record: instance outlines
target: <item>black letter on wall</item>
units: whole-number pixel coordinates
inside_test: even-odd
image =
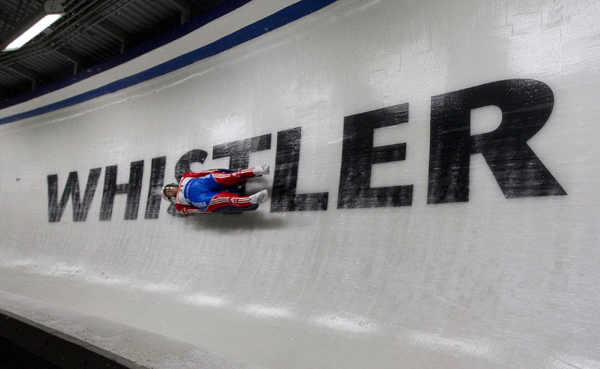
[[[145,219],[155,219],[159,218],[161,199],[161,190],[164,183],[164,178],[166,162],[166,158],[164,155],[163,157],[152,158],[151,173],[150,184],[147,201]]]
[[[217,159],[225,157],[230,157],[229,169],[235,171],[248,168],[250,154],[254,152],[268,150],[271,146],[271,134],[265,135],[219,145],[213,147],[213,159]],[[241,183],[237,185],[239,195],[240,194],[244,194],[245,187],[245,183]]]
[[[143,176],[144,161],[132,162],[130,168],[129,183],[117,185],[117,165],[106,167],[104,188],[101,207],[100,216],[100,221],[111,220],[115,194],[127,194],[126,207],[124,220],[133,220],[137,219]]]
[[[271,203],[271,212],[306,211],[323,210],[327,210],[328,198],[328,193],[297,194],[296,191],[298,176],[301,141],[301,127],[278,132],[277,137],[277,147],[273,187]]]
[[[59,204],[58,201],[58,175],[47,175],[48,187],[48,194],[49,222],[59,222],[61,218],[68,199],[72,197],[73,215],[73,221],[78,222],[82,222],[86,220],[88,211],[94,196],[101,170],[101,168],[96,168],[90,170],[84,195],[83,202],[80,202],[80,191],[77,172],[70,172]]]
[[[567,195],[564,190],[531,149],[526,142],[538,132],[548,120],[553,108],[554,99],[552,90],[544,83],[533,80],[514,79],[496,82],[433,97],[431,108],[431,128],[428,197],[428,204],[463,202],[469,201],[469,181],[470,155],[481,152],[506,198],[514,198],[536,196]],[[488,133],[470,136],[470,110],[492,105],[499,107],[502,111],[502,122],[496,130]]]
[[[412,195],[413,189],[412,185],[371,188],[370,184],[372,165],[377,164],[405,160],[406,152],[406,143],[377,147],[373,147],[374,129],[397,125],[408,121],[408,103],[395,106],[355,115],[344,118],[343,146],[338,201],[338,208],[368,208],[375,207],[408,206],[412,205]]]
[[[195,149],[188,152],[181,157],[176,164],[175,169],[175,174],[176,182],[179,183],[183,175],[187,172],[191,171],[191,164],[197,162],[203,164],[209,154],[205,150]],[[185,216],[177,211],[175,205],[171,204],[168,209],[168,214],[175,216]]]

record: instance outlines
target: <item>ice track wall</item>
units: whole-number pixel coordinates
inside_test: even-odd
[[[341,0],[313,14],[225,52],[147,82],[67,108],[0,126],[1,205],[0,289],[168,336],[236,359],[273,368],[600,368],[600,286],[598,123],[600,112],[600,1],[578,0],[435,1]],[[187,169],[251,166],[269,162],[275,171],[269,176],[248,182],[247,193],[268,187],[273,197],[254,214],[174,217],[156,191]]]

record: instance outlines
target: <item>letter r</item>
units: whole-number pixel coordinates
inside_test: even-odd
[[[463,202],[469,201],[469,181],[470,155],[479,153],[483,155],[505,197],[511,198],[567,195],[564,190],[528,145],[527,141],[541,129],[550,117],[554,102],[553,93],[549,86],[539,81],[526,79],[514,79],[495,82],[432,97],[428,197],[428,204]],[[499,107],[502,112],[502,121],[499,127],[492,132],[471,136],[470,110],[491,105]]]

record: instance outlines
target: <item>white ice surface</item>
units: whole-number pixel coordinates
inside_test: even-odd
[[[0,127],[0,233],[0,289],[174,338],[236,359],[273,368],[437,368],[515,368],[590,369],[600,367],[600,276],[599,207],[600,25],[600,0],[438,1],[344,0],[241,46],[162,77],[80,105]],[[527,143],[569,195],[565,196],[505,199],[482,155],[471,156],[470,202],[427,206],[431,96],[512,78],[529,78],[544,82],[554,90],[554,111],[545,126]],[[143,220],[152,158],[167,155],[167,181],[171,181],[177,159],[191,149],[204,149],[210,154],[202,168],[227,167],[228,159],[212,160],[212,146],[271,133],[272,149],[251,154],[250,165],[275,162],[277,131],[302,127],[298,193],[329,192],[328,211],[269,213],[269,202],[256,212],[237,216],[197,216],[184,219],[168,216],[164,203],[159,220]],[[371,186],[414,185],[412,207],[337,210],[344,117],[409,102],[409,123],[376,130],[375,146],[407,142],[406,161],[374,165]],[[104,168],[86,222],[72,222],[70,201],[60,223],[49,223],[47,175],[58,174],[61,195],[69,172],[78,171],[82,192],[90,168]],[[112,221],[98,221],[105,166],[118,165],[118,183],[126,183],[131,161],[145,160],[139,219],[124,221],[125,195],[116,196]],[[493,130],[498,124],[498,113],[492,108],[473,112],[474,134]],[[248,183],[249,192],[272,186],[272,175]]]
[[[214,353],[201,350],[192,345],[177,341],[145,331],[99,318],[89,316],[44,303],[40,301],[0,291],[0,313],[84,348],[89,351],[99,354],[128,368],[136,369],[153,368],[186,369],[266,369],[261,366],[248,364],[233,360]],[[35,348],[35,343],[30,347]],[[66,359],[72,362],[78,361]]]

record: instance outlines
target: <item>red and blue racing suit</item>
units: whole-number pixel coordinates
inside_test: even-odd
[[[192,172],[185,173],[180,181],[175,203],[177,209],[181,214],[202,213],[209,213],[225,207],[246,208],[252,205],[248,196],[241,196],[236,193],[235,185],[255,176],[251,168],[233,172],[215,169],[196,173]]]

